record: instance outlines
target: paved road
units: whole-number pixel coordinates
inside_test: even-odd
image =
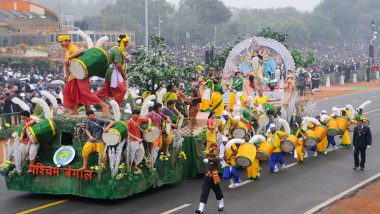
[[[355,108],[368,99],[372,99],[373,103],[368,107],[367,111],[373,111],[367,115],[371,121],[374,144],[368,151],[367,168],[363,171],[356,171],[352,170],[353,163],[352,150],[342,148],[325,155],[320,155],[316,158],[307,159],[302,165],[295,165],[275,174],[268,174],[268,164],[263,164],[262,179],[258,182],[253,182],[233,190],[227,188],[227,183],[223,182],[223,192],[225,196],[225,214],[277,213],[286,214],[302,213],[326,200],[331,197],[372,176],[380,171],[379,140],[380,128],[380,89],[318,101],[317,111],[325,109],[330,110],[332,106],[340,105],[341,107],[350,102]],[[201,190],[201,179],[195,179],[184,181],[174,185],[170,185],[126,199],[116,200],[97,200],[66,196],[52,196],[10,191],[6,190],[4,179],[0,179],[0,203],[1,213],[14,213],[26,210],[63,199],[69,199],[69,201],[62,204],[41,210],[37,213],[95,213],[100,212],[105,213],[158,214],[185,204],[191,205],[174,213],[186,214],[193,213],[197,207]],[[206,208],[206,213],[218,213],[216,209],[217,203],[211,191],[209,199],[209,203]],[[288,155],[287,164],[295,163],[293,159]],[[245,175],[244,170],[240,173]]]

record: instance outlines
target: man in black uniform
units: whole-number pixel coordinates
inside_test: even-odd
[[[356,126],[354,129],[353,139],[354,151],[354,168],[352,169],[357,169],[360,165],[360,170],[364,170],[365,166],[366,155],[366,151],[367,147],[370,147],[372,142],[372,137],[371,133],[370,128],[363,125],[363,120],[358,120],[357,128]],[[359,166],[359,163],[359,152],[361,157],[360,164]]]

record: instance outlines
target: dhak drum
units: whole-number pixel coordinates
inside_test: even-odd
[[[311,147],[315,146],[318,142],[318,140],[316,136],[314,131],[312,130],[307,130],[306,135],[307,136],[305,142],[304,140],[305,146],[310,147]]]
[[[252,163],[256,156],[256,147],[252,144],[248,143],[244,143],[239,146],[238,152],[236,158],[236,163],[240,166],[244,167],[248,167],[251,166]]]
[[[150,143],[154,142],[160,137],[161,131],[159,129],[156,125],[152,123],[151,126],[152,129],[147,131],[148,125],[147,123],[143,123],[141,126],[141,127],[143,131],[143,137],[146,142]]]
[[[357,121],[355,120],[351,120],[349,124],[348,130],[351,132],[353,132],[355,127],[357,126]]]
[[[272,144],[269,142],[268,142],[264,141],[266,142],[261,142],[261,143],[258,149],[256,154],[256,158],[261,161],[267,161],[270,157],[272,154],[274,149]]]
[[[334,136],[338,135],[338,124],[335,119],[330,119],[327,124],[327,135],[330,136]]]
[[[113,146],[121,142],[127,135],[128,128],[124,121],[116,121],[113,126],[109,130],[107,133],[103,132],[102,138],[105,144],[109,146]]]
[[[103,48],[99,47],[94,47],[87,50],[80,56],[70,61],[69,70],[72,75],[77,79],[84,79],[88,77],[96,76],[103,77],[105,76],[105,73],[109,65],[109,58],[108,54]]]
[[[17,137],[20,138],[22,134],[22,130],[24,123],[25,122],[21,123],[19,126],[18,125],[16,129]]]
[[[281,144],[281,148],[283,152],[288,153],[292,152],[295,149],[297,140],[298,140],[296,136],[294,135],[289,135]]]
[[[243,139],[248,132],[248,128],[247,127],[243,122],[239,121],[238,120],[238,124],[237,126],[232,132],[232,136],[237,139]]]
[[[316,126],[314,129],[314,134],[318,141],[318,142],[320,141],[326,136],[327,132],[327,128],[325,126],[321,125],[320,126]]]
[[[268,125],[270,121],[268,116],[266,114],[263,114],[259,115],[258,119],[258,123],[260,127],[264,127]]]
[[[338,134],[341,135],[348,129],[349,123],[347,118],[342,116],[340,116],[336,118],[336,122],[338,123]]]
[[[26,132],[29,138],[30,140],[31,138],[32,143],[37,144],[43,142],[45,142],[51,140],[55,136],[56,132],[56,128],[54,123],[51,119],[47,119],[37,123],[32,126],[28,128]]]

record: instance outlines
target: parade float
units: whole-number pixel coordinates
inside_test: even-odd
[[[29,165],[25,152],[17,150],[18,141],[23,124],[15,128],[15,132],[8,137],[6,161],[1,170],[1,174],[5,177],[7,188],[11,190],[32,192],[34,193],[78,195],[83,197],[109,199],[124,198],[147,190],[194,177],[203,172],[203,155],[205,136],[205,131],[196,131],[189,120],[183,121],[183,125],[176,130],[173,141],[170,147],[170,158],[166,161],[148,154],[137,170],[132,170],[126,161],[125,148],[127,133],[125,122],[131,115],[131,109],[137,108],[136,95],[130,91],[124,102],[126,106],[121,115],[117,116],[117,111],[113,110],[113,116],[107,119],[117,121],[112,129],[114,136],[107,139],[103,139],[106,145],[107,162],[96,153],[90,155],[87,169],[81,171],[82,161],[82,150],[87,138],[84,132],[85,123],[88,119],[82,110],[79,116],[70,116],[62,113],[53,98],[46,93],[45,97],[50,100],[52,106],[43,103],[42,99],[34,101],[44,109],[42,114],[32,116],[40,121],[26,130],[33,144],[39,144],[38,154],[34,165]],[[225,63],[223,76],[225,81],[229,81],[234,71],[240,70],[245,74],[252,73],[260,81],[260,85],[267,86],[265,91],[273,101],[281,98],[281,91],[278,86],[270,87],[273,81],[273,68],[279,66],[286,70],[294,70],[295,66],[290,52],[280,43],[272,39],[260,37],[253,37],[243,41],[235,46],[230,53]],[[149,89],[150,94],[156,94],[159,102],[162,85],[169,84],[164,80],[185,78],[177,73],[179,69],[175,66],[171,66],[170,57],[163,57],[165,53],[163,48],[154,48],[149,55],[142,48],[137,50],[137,60],[142,62],[131,66],[129,73],[132,83],[140,84],[142,89]],[[265,111],[272,119],[276,111],[273,105]],[[261,128],[265,128],[270,120],[265,119],[257,121]],[[149,151],[149,140],[144,139],[145,151]],[[161,77],[161,82],[152,82],[152,76]],[[239,138],[244,137],[247,130],[240,126],[244,134]],[[150,134],[141,126],[144,135]],[[239,136],[239,130],[235,130],[236,135]],[[161,43],[157,39],[155,43]],[[99,117],[101,113],[96,113]]]

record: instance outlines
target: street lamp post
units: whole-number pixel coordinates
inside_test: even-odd
[[[375,41],[377,38],[376,23],[374,18],[371,22],[372,34],[372,39],[370,41],[369,51],[369,55],[371,59],[371,64],[374,65],[375,61]]]
[[[158,27],[158,36],[161,37],[161,23],[164,21],[161,20],[161,16],[158,16],[159,20]]]
[[[148,0],[145,0],[145,45],[147,49],[148,47],[149,40],[148,37],[148,33],[149,35],[148,28]]]

